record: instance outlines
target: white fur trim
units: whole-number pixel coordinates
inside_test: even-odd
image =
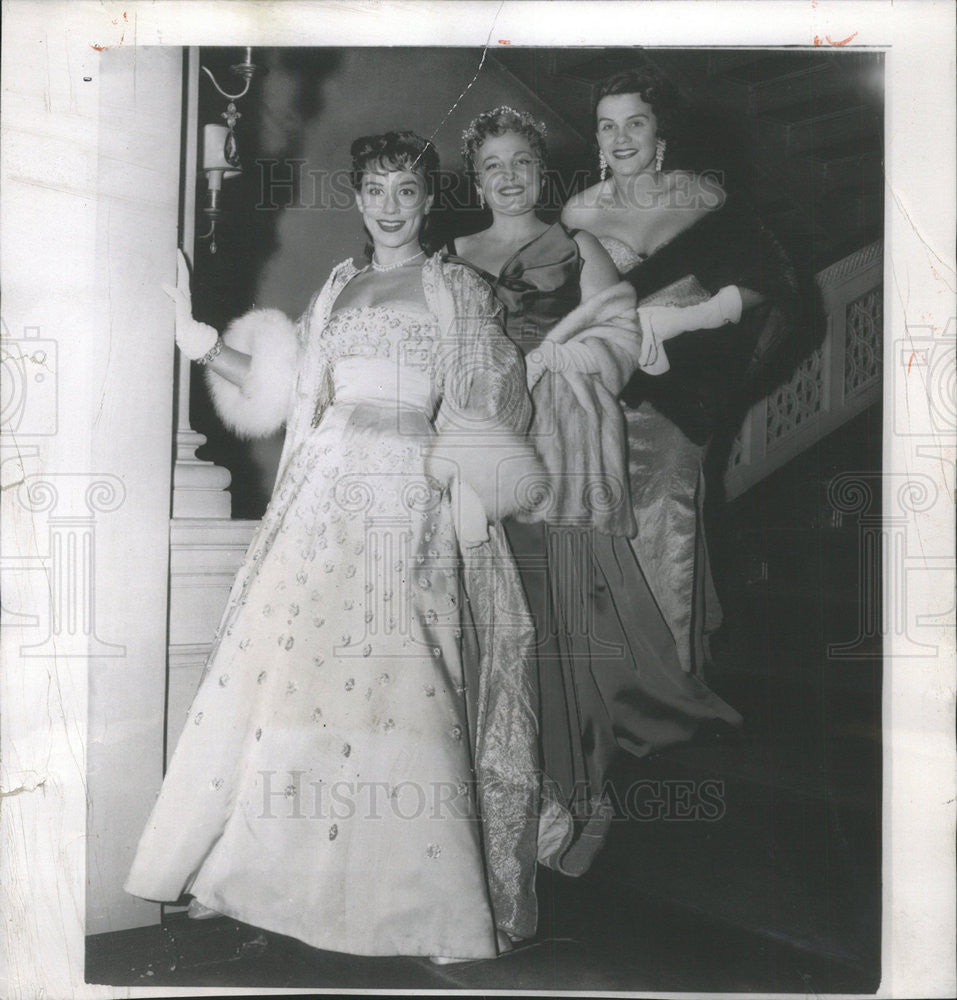
[[[426,467],[429,474],[441,482],[448,483],[457,478],[473,490],[484,510],[488,523],[496,523],[505,517],[530,508],[537,489],[547,478],[545,468],[528,440],[508,429],[497,427],[480,437],[452,431],[439,434],[433,442],[426,459]]]
[[[249,373],[241,386],[235,385],[210,369],[206,371],[207,385],[217,411],[226,427],[242,438],[264,437],[275,433],[291,417],[299,360],[299,345],[296,325],[280,310],[262,309],[252,311],[233,321],[222,336],[226,346],[250,355],[251,360]]]

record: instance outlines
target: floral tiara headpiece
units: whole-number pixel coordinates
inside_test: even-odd
[[[538,134],[543,141],[547,134],[547,127],[543,121],[537,121],[529,112],[519,111],[509,106],[503,105],[482,113],[472,120],[462,134],[461,154],[464,160],[468,161],[470,157],[470,145],[485,138],[486,134],[480,130],[479,125],[497,117],[507,115],[514,119],[514,123],[519,129],[530,128]]]

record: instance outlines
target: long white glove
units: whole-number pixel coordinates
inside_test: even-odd
[[[196,321],[192,315],[190,280],[188,266],[182,251],[177,251],[177,284],[175,288],[168,285],[162,285],[163,291],[174,301],[176,315],[175,328],[175,337],[177,345],[183,354],[191,360],[197,360],[204,357],[218,341],[219,335],[215,328],[207,324]]]
[[[597,334],[584,329],[582,337],[561,342],[550,339],[545,340],[526,356],[527,383],[530,391],[545,372],[595,374],[605,381],[615,382],[621,366],[638,361],[638,352],[646,354],[645,344],[639,341],[636,328],[618,329],[613,325],[604,325]]]
[[[709,299],[699,304],[688,306],[639,306],[637,312],[643,330],[648,330],[658,344],[687,331],[718,328],[726,324],[740,322],[743,306],[740,291],[736,286],[725,286]]]
[[[534,385],[546,370],[559,373],[578,372],[587,373],[600,371],[593,351],[587,344],[577,343],[560,343],[552,341],[545,341],[526,356],[527,381],[530,387]]]

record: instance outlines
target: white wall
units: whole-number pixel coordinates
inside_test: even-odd
[[[120,888],[159,784],[162,770],[172,418],[173,315],[159,283],[174,280],[178,198],[182,49],[115,47],[101,52],[69,32],[63,11],[39,30],[37,18],[11,17],[3,50],[32,53],[3,67],[3,321],[8,360],[26,331],[36,331],[46,353],[43,363],[26,361],[22,389],[24,409],[3,425],[3,585],[3,789],[22,791],[3,802],[3,858],[31,858],[3,888],[4,929],[12,928],[21,960],[43,968],[45,956],[75,942],[76,924],[92,933],[156,922],[160,907],[128,896]],[[50,929],[31,908],[36,899],[59,899],[63,914]],[[86,835],[74,825],[89,804]]]

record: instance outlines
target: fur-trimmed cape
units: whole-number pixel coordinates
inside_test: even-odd
[[[229,325],[223,335],[225,345],[251,357],[249,372],[241,387],[206,368],[206,382],[216,409],[226,427],[241,438],[263,437],[275,433],[290,417],[295,399],[294,389],[300,361],[300,343],[297,325],[278,309],[256,309],[238,318]]]

